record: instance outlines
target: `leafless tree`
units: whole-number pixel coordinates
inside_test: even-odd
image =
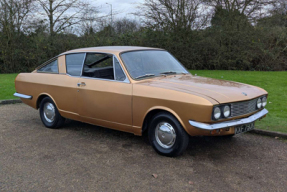
[[[283,14],[287,15],[287,1],[285,0],[277,0],[272,3],[272,5],[273,5],[271,9],[271,11],[272,13]]]
[[[82,1],[78,0],[37,0],[39,4],[43,11],[37,14],[45,15],[48,19],[48,23],[50,35],[54,35],[56,33],[63,31],[68,28],[74,25],[79,24],[83,19],[82,15],[83,16],[86,10],[87,4]]]
[[[140,23],[138,21],[125,18],[121,18],[123,19],[119,19],[114,22],[113,27],[116,34],[121,34],[129,32],[134,32],[138,30],[139,30],[140,26]]]
[[[80,33],[88,34],[87,33],[93,32],[96,30],[98,19],[99,21],[98,14],[99,13],[98,9],[93,6],[89,5],[91,4],[86,4],[83,11],[81,16],[82,20],[80,29]]]
[[[263,18],[260,22],[266,26],[272,27],[276,26],[277,27],[284,27],[280,29],[279,28],[276,30],[285,30],[287,26],[287,1],[285,0],[277,0],[272,3],[272,6],[269,6],[269,11],[268,13],[270,14],[269,17]]]
[[[205,25],[207,21],[207,10],[204,10],[203,4],[202,4],[201,0],[147,0],[139,7],[140,11],[134,14],[144,18],[143,23],[150,27],[162,29],[167,29],[175,31],[181,30],[185,30],[198,29]]]
[[[33,5],[33,0],[0,0],[0,28],[8,33],[14,32],[15,31],[20,32],[28,16],[31,12]]]

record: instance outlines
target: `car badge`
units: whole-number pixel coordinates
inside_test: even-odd
[[[241,93],[246,96],[248,95],[244,92]]]

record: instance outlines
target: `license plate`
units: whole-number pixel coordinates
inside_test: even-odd
[[[238,134],[250,131],[254,129],[254,122],[252,123],[246,124],[238,126],[235,127],[235,134]]]

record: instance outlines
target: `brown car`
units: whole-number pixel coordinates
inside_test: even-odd
[[[23,102],[32,107],[39,110],[41,119],[44,125],[49,128],[57,128],[63,125],[66,118],[132,133],[140,136],[146,131],[153,147],[160,154],[168,156],[178,156],[186,149],[190,136],[231,136],[253,129],[255,120],[265,117],[268,112],[265,108],[267,101],[267,92],[260,88],[250,85],[228,81],[201,77],[190,74],[172,55],[163,49],[141,47],[115,46],[113,47],[97,47],[77,49],[63,53],[42,64],[31,73],[20,73],[15,80],[16,93],[14,95],[21,98]]]

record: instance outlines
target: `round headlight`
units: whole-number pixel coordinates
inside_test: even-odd
[[[265,107],[267,103],[267,98],[264,96],[262,99],[262,106]]]
[[[257,107],[258,109],[261,108],[262,104],[262,101],[260,97],[257,101]]]
[[[216,120],[220,118],[221,115],[221,111],[219,107],[215,107],[214,110],[214,114],[213,112],[214,118],[215,120],[216,118]]]
[[[224,118],[225,117],[229,117],[231,112],[230,113],[230,108],[228,105],[224,106],[223,111]]]

